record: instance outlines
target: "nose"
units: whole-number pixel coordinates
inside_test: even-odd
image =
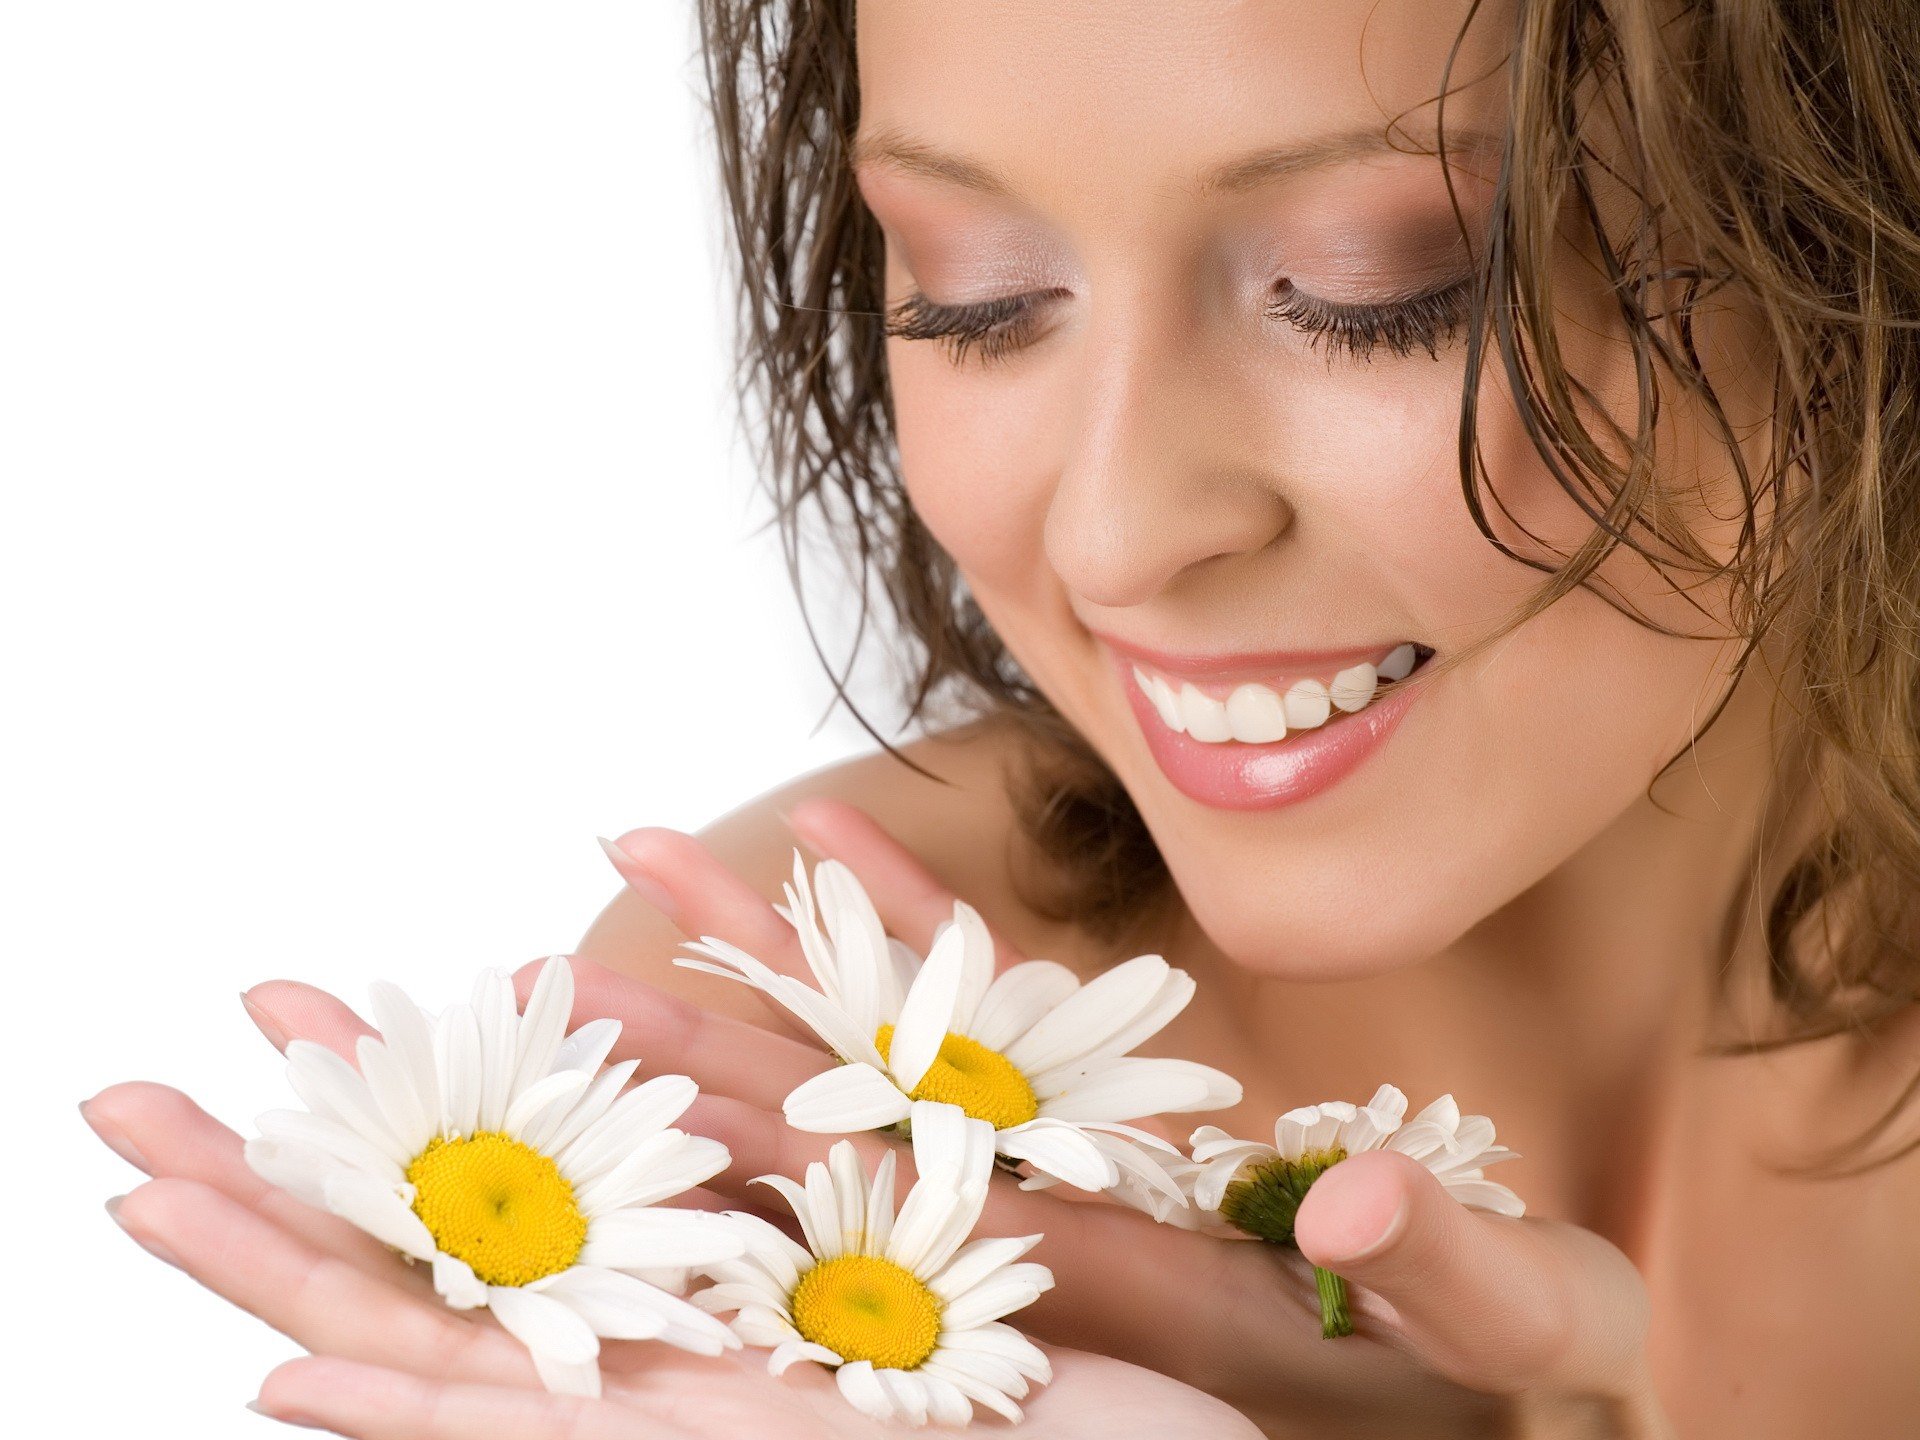
[[[1079,422],[1064,456],[1045,521],[1044,540],[1049,561],[1068,588],[1096,606],[1120,608],[1143,604],[1191,569],[1264,550],[1289,528],[1293,513],[1267,463],[1258,454],[1257,402],[1237,392],[1230,355],[1209,355],[1204,333],[1186,320],[1089,329],[1084,339],[1087,362]]]

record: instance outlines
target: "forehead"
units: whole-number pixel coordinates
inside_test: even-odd
[[[1394,120],[1402,148],[1430,147],[1448,55],[1457,44],[1444,118],[1450,150],[1471,129],[1497,133],[1504,118],[1510,4],[1482,5],[1463,34],[1473,0],[857,0],[862,152],[870,162],[917,149],[931,164],[958,155],[1029,195],[1071,188],[1186,193],[1232,176],[1234,161],[1275,149],[1305,152],[1376,144]]]

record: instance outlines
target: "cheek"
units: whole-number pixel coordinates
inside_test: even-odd
[[[1041,544],[1051,486],[1039,437],[1050,405],[1039,386],[954,367],[936,343],[889,341],[889,365],[902,470],[910,501],[928,530],[962,570],[976,593],[1033,598],[1045,592],[1047,573]]]

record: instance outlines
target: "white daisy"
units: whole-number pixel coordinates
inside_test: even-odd
[[[777,1376],[801,1360],[832,1367],[844,1398],[877,1420],[965,1425],[977,1403],[1015,1422],[1022,1417],[1017,1401],[1052,1376],[1046,1355],[1000,1318],[1032,1302],[1055,1283],[1046,1266],[1020,1260],[1042,1237],[968,1239],[985,1203],[994,1155],[991,1127],[948,1105],[916,1101],[912,1116],[912,1145],[918,1180],[895,1214],[895,1156],[884,1156],[870,1183],[851,1141],[834,1144],[827,1162],[809,1165],[804,1185],[777,1175],[758,1178],[779,1191],[794,1211],[806,1242],[801,1246],[764,1219],[730,1211],[748,1241],[745,1258],[707,1267],[717,1284],[692,1296],[694,1303],[715,1311],[733,1311],[732,1330],[748,1345],[771,1348],[769,1371]]]
[[[1152,1115],[1213,1110],[1239,1103],[1241,1085],[1218,1070],[1185,1060],[1135,1057],[1127,1053],[1165,1027],[1193,997],[1193,980],[1157,955],[1136,956],[1084,985],[1063,965],[1041,960],[1021,962],[996,977],[992,938],[977,912],[958,901],[925,960],[887,936],[873,904],[851,871],[830,859],[817,866],[811,884],[797,852],[787,910],[819,989],[775,972],[748,953],[710,935],[688,948],[704,958],[676,962],[749,984],[763,992],[813,1030],[844,1064],[798,1086],[784,1101],[788,1124],[813,1133],[843,1134],[901,1125],[915,1100],[945,1101],[994,1126],[996,1151],[1010,1163],[1030,1165],[1029,1189],[1061,1182],[1089,1191],[1142,1185],[1182,1208],[1186,1198],[1165,1171],[1174,1150],[1123,1122]]]
[[[1513,1190],[1484,1178],[1484,1167],[1518,1156],[1494,1143],[1494,1125],[1486,1116],[1462,1116],[1451,1095],[1444,1095],[1403,1126],[1407,1099],[1395,1086],[1382,1085],[1365,1107],[1337,1101],[1291,1110],[1276,1121],[1274,1144],[1240,1140],[1213,1126],[1200,1127],[1191,1137],[1194,1168],[1183,1175],[1197,1213],[1267,1242],[1293,1246],[1295,1212],[1313,1184],[1329,1168],[1353,1154],[1376,1149],[1399,1150],[1426,1165],[1460,1203],[1518,1218],[1525,1206]],[[1316,1266],[1324,1333],[1329,1337],[1351,1333],[1344,1280]]]
[[[455,1309],[484,1306],[528,1348],[548,1388],[597,1396],[599,1338],[658,1339],[706,1355],[737,1347],[738,1340],[712,1316],[666,1291],[690,1269],[745,1253],[738,1231],[719,1216],[656,1206],[725,1170],[730,1156],[720,1143],[669,1128],[698,1094],[692,1079],[660,1075],[622,1095],[638,1061],[601,1069],[621,1026],[599,1019],[565,1035],[573,1001],[572,969],[558,955],[546,962],[521,1017],[510,977],[497,969],[479,977],[470,1003],[430,1016],[389,983],[372,986],[372,1012],[382,1038],[361,1038],[357,1068],[320,1045],[298,1040],[288,1045],[289,1077],[308,1110],[262,1114],[245,1158],[261,1177],[351,1222],[409,1258],[431,1264],[434,1289]]]

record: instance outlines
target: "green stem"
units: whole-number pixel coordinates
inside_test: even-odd
[[[1349,1313],[1346,1282],[1341,1277],[1316,1265],[1314,1271],[1320,1301],[1324,1338],[1330,1339],[1353,1334],[1353,1329]]]

